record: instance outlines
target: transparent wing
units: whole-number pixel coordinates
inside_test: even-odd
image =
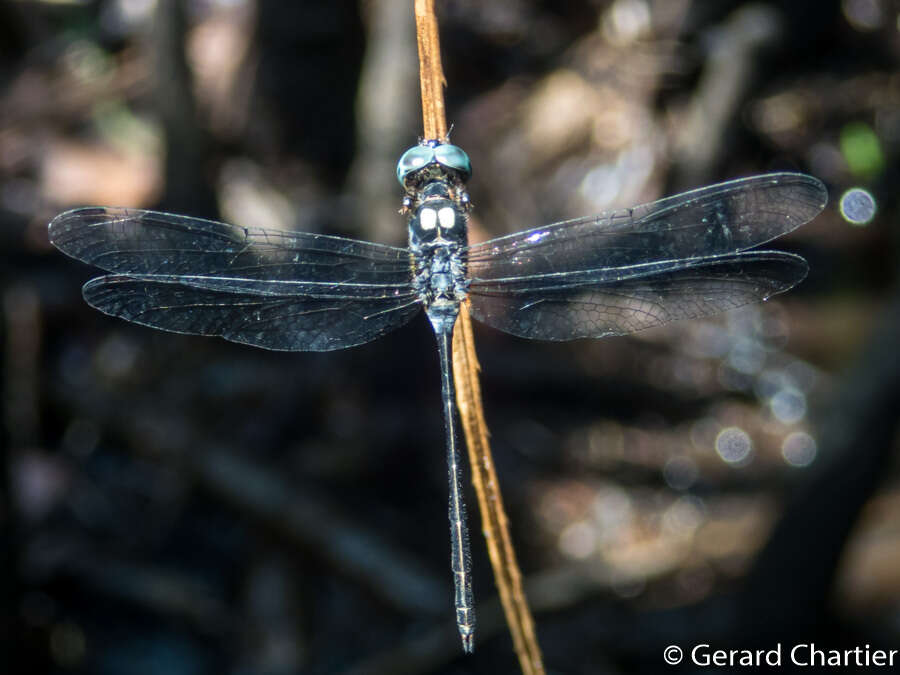
[[[221,336],[230,340],[278,350],[325,351],[362,344],[406,323],[419,309],[418,297],[412,288],[410,258],[405,249],[322,235],[238,227],[217,222],[148,211],[99,207],[69,211],[55,218],[49,226],[50,240],[65,253],[115,274],[92,280],[83,287],[86,301],[101,311],[141,324],[175,332]]]
[[[358,283],[395,285],[410,282],[410,256],[405,249],[326,235],[243,227],[167,213],[121,208],[89,207],[66,212],[56,217],[49,225],[49,240],[67,255],[114,273],[127,274],[190,275],[196,276],[253,279],[262,281],[285,280],[317,281],[324,283]]]
[[[703,317],[769,298],[792,287],[806,276],[808,266],[803,258],[787,253],[760,251],[733,255],[657,264],[646,273],[611,282],[603,271],[594,282],[588,273],[581,275],[570,284],[548,283],[527,279],[516,282],[472,283],[469,296],[472,314],[481,321],[500,330],[525,338],[549,340],[566,340],[624,335],[674,320]]]
[[[219,336],[232,341],[275,350],[300,351],[332,351],[365,343],[407,323],[419,311],[420,303],[415,294],[408,290],[389,295],[369,292],[327,292],[318,287],[302,284],[281,293],[274,289],[261,293],[196,286],[185,283],[183,277],[109,275],[91,280],[83,288],[84,297],[89,304],[105,313],[147,326],[179,333]]]
[[[501,330],[527,338],[557,340],[625,334],[672,320],[704,316],[765,299],[793,286],[805,277],[808,268],[802,257],[766,251],[740,253],[792,230],[817,216],[827,201],[827,191],[817,179],[799,174],[772,174],[733,181],[696,190],[631,209],[555,224],[495,239],[469,248],[470,302],[473,316]]]
[[[562,222],[490,240],[468,248],[469,274],[474,280],[499,281],[530,276],[590,271],[599,280],[601,270],[608,269],[607,278],[614,279],[621,275],[620,268],[662,261],[731,254],[762,244],[791,231],[815,217],[827,204],[827,192],[820,180],[801,174],[779,173],[746,178],[706,187],[648,204],[595,216]]]

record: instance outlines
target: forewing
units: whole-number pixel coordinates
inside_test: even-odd
[[[326,235],[243,227],[178,215],[134,209],[90,207],[64,212],[49,224],[49,240],[66,254],[110,272],[121,274],[185,275],[267,281],[316,281],[324,284],[345,283],[397,285],[410,282],[410,257],[405,249]]]
[[[827,201],[827,191],[819,180],[802,174],[780,173],[752,177],[710,186],[637,207],[550,225],[490,240],[468,248],[469,277],[483,281],[496,281],[538,275],[559,275],[574,272],[590,272],[598,279],[605,273],[610,280],[621,276],[620,268],[666,261],[733,254],[764,243],[795,229],[820,213]]]
[[[109,275],[91,280],[83,288],[84,297],[89,304],[105,313],[147,326],[179,333],[219,336],[232,341],[275,350],[300,351],[328,351],[362,344],[405,324],[418,312],[421,303],[411,290],[398,287],[393,295],[360,288],[353,292],[325,292],[321,287],[287,283],[280,285],[284,292],[271,288],[265,293],[226,290],[185,284],[181,277]]]
[[[803,258],[787,253],[760,251],[661,264],[643,269],[643,273],[611,281],[603,270],[593,280],[587,272],[575,278],[567,285],[541,278],[530,277],[494,282],[480,280],[471,282],[469,298],[473,316],[495,328],[525,338],[549,340],[565,340],[623,335],[675,320],[707,316],[762,300],[789,289],[805,277],[808,267]]]

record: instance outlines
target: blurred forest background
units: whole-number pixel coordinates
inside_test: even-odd
[[[453,622],[439,378],[433,336],[424,318],[369,346],[328,354],[269,353],[216,340],[161,333],[103,316],[83,303],[79,286],[97,273],[52,249],[45,226],[59,210],[91,204],[156,208],[243,224],[333,233],[404,245],[406,234],[393,165],[422,132],[411,0],[276,2],[272,0],[8,0],[0,4],[0,257],[3,413],[0,587],[2,672],[155,675],[326,673],[516,673],[517,667],[497,604],[475,509],[470,509],[479,622],[475,656],[463,658]],[[900,182],[900,4],[895,0],[587,0],[578,2],[450,0],[439,4],[451,139],[472,156],[473,240],[646,201],[721,180],[777,170],[807,171],[827,183],[832,200],[822,216],[774,245],[809,259],[809,279],[765,305],[604,341],[541,345],[476,326],[487,418],[516,545],[550,673],[661,673],[663,645],[763,648],[812,640],[822,647],[900,647],[900,485],[897,425],[900,410],[898,186]],[[880,209],[868,226],[853,226],[840,217],[838,198],[851,185],[869,189]]]

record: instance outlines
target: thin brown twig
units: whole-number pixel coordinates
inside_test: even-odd
[[[446,83],[440,57],[439,39],[436,16],[434,10],[434,0],[415,0],[415,10],[423,117],[424,137],[430,139],[445,140],[447,128],[443,95],[443,87]]]
[[[482,516],[482,525],[498,591],[522,671],[526,675],[543,675],[545,671],[531,613],[522,587],[522,576],[517,563],[489,444],[489,434],[485,420],[478,377],[479,366],[475,352],[471,321],[467,304],[463,303],[455,326],[453,344],[453,366],[457,397],[457,405],[468,450],[473,482]],[[441,64],[438,32],[433,0],[415,0],[415,5],[423,112],[424,138],[445,141],[447,128],[444,109],[443,88],[445,81]]]

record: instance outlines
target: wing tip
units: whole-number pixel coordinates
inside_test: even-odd
[[[806,189],[802,200],[811,207],[809,216],[805,222],[811,220],[824,210],[829,201],[829,194],[824,182],[814,176],[798,172],[781,172],[767,175],[777,184],[785,186],[798,186]]]
[[[84,206],[67,210],[55,216],[48,224],[48,237],[55,246],[62,236],[75,230],[77,225],[85,225],[90,226],[100,222],[91,220],[92,216],[104,220],[111,214],[119,214],[127,212],[124,208],[97,206]]]

